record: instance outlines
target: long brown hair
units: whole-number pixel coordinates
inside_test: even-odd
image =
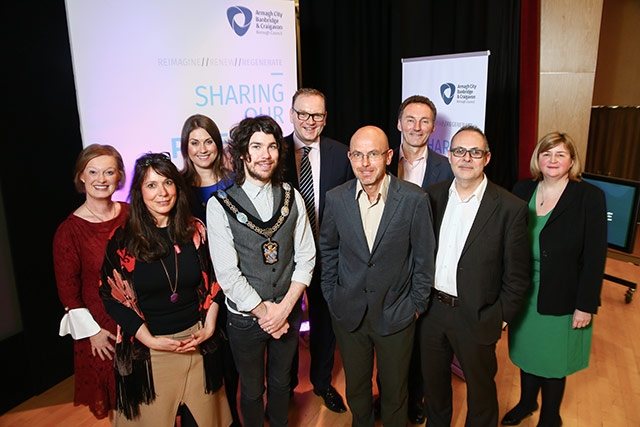
[[[245,167],[244,169],[245,158],[249,158],[248,149],[250,140],[254,133],[261,132],[269,135],[273,135],[278,147],[279,156],[277,165],[270,179],[273,184],[279,184],[282,180],[286,161],[287,145],[282,135],[282,130],[276,121],[269,116],[264,115],[251,118],[245,118],[230,131],[230,135],[229,150],[233,160],[235,175],[235,182],[238,186],[244,184],[245,178]]]
[[[188,149],[190,133],[194,130],[200,128],[204,129],[212,138],[217,148],[217,155],[212,165],[212,168],[217,177],[221,180],[229,178],[229,172],[223,168],[223,162],[224,150],[222,138],[219,129],[213,120],[206,116],[199,114],[195,114],[186,119],[181,132],[181,151],[184,163],[182,173],[188,186],[198,187],[201,181],[200,177],[195,168],[192,161],[189,156]]]
[[[171,242],[185,244],[192,238],[194,231],[186,185],[182,176],[166,153],[149,153],[137,159],[129,197],[130,203],[130,212],[124,228],[124,238],[127,248],[136,258],[146,262],[154,262],[169,254],[171,248],[163,238],[152,216],[144,202],[142,194],[142,187],[146,175],[151,167],[157,173],[173,181],[176,187],[177,199],[173,208],[169,214],[168,231]]]

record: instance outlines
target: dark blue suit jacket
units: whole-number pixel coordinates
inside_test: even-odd
[[[439,154],[427,147],[428,152],[426,169],[423,181],[421,186],[424,191],[429,186],[445,180],[451,180],[454,176],[447,158]],[[395,148],[392,161],[387,170],[396,176],[398,175],[399,148]]]
[[[320,171],[320,179],[318,227],[319,228],[323,217],[326,192],[354,177],[350,162],[347,156],[348,149],[347,146],[327,137],[321,136],[319,145],[321,162]],[[293,184],[296,189],[299,189],[299,182],[295,159],[295,147],[293,139],[293,133],[284,138],[288,146],[287,151],[285,175],[284,180]]]

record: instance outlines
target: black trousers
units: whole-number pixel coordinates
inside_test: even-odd
[[[336,345],[336,338],[334,333],[329,310],[327,304],[321,291],[319,274],[314,274],[310,285],[306,290],[310,328],[309,333],[309,350],[311,359],[309,377],[314,389],[319,390],[325,390],[331,385],[332,379],[332,372],[334,364],[334,357]],[[291,391],[298,385],[298,373],[299,357],[297,349],[296,353],[292,366]]]
[[[372,398],[372,389],[374,354],[381,384],[385,390],[381,395],[381,420],[384,427],[406,426],[408,402],[407,394],[409,365],[415,333],[415,321],[403,329],[393,334],[381,336],[372,329],[367,313],[361,324],[353,333],[343,329],[334,321],[334,327],[345,372],[347,401],[352,413],[352,425],[356,427],[373,427],[374,421]]]
[[[233,355],[240,378],[241,388],[240,407],[245,427],[256,427],[263,426],[265,418],[263,397],[266,377],[267,404],[270,425],[276,427],[288,425],[288,407],[291,363],[298,343],[298,332],[302,315],[299,301],[293,309],[288,318],[289,328],[288,332],[278,339],[274,339],[259,326],[257,318],[238,315],[228,312],[227,330]]]
[[[467,404],[468,408],[465,426],[475,426],[482,427],[498,425],[498,409],[497,392],[494,378],[497,372],[497,362],[495,352],[495,344],[485,345],[477,343],[472,335],[462,325],[460,309],[456,307],[451,307],[432,297],[429,310],[419,321],[419,330],[423,375],[425,387],[425,404],[428,427],[447,427],[451,425],[452,408],[451,364],[455,353],[462,367],[467,385]]]
[[[419,333],[418,329],[416,327],[416,335],[414,341],[409,367],[408,386],[408,393],[409,405],[414,407],[418,404],[423,401],[424,393],[424,383],[421,368],[420,346]],[[382,386],[378,375],[376,378],[379,393],[382,393]]]

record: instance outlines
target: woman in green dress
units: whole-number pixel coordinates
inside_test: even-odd
[[[538,426],[560,426],[562,422],[559,411],[567,376],[588,366],[592,332],[592,317],[600,303],[600,297],[607,247],[606,235],[607,231],[605,199],[601,190],[581,180],[581,165],[574,142],[567,134],[553,132],[542,138],[535,148],[530,165],[533,178],[519,182],[514,188],[514,194],[529,202],[529,231],[532,253],[532,287],[519,316],[509,327],[509,352],[511,360],[521,371],[521,401],[503,417],[502,425],[516,425],[538,408],[537,393],[542,390],[542,406]]]

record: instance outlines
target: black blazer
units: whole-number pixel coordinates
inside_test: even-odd
[[[502,321],[510,322],[517,313],[530,285],[530,249],[527,231],[528,210],[526,204],[510,193],[489,181],[464,247],[457,265],[457,287],[462,321],[457,327],[468,330],[478,343],[488,345],[495,343],[501,337]],[[443,217],[448,201],[449,188],[452,181],[445,181],[429,187],[426,192],[430,195],[434,219],[435,234],[438,240]]]
[[[428,152],[427,159],[426,169],[421,187],[424,191],[429,186],[445,180],[450,180],[454,178],[452,170],[447,157],[441,155],[427,147]],[[399,148],[395,148],[391,164],[388,166],[388,171],[398,177]]]
[[[540,288],[538,298],[538,312],[542,314],[557,315],[573,314],[575,309],[595,314],[599,305],[607,248],[607,235],[606,206],[604,194],[600,189],[586,182],[569,181],[540,235]],[[538,182],[529,179],[518,182],[514,187],[514,194],[528,202],[533,195]]]
[[[320,175],[318,227],[320,226],[324,212],[325,196],[326,192],[354,177],[350,162],[347,156],[348,148],[343,144],[327,137],[321,136],[319,145],[320,149]],[[295,145],[293,139],[293,133],[284,138],[287,145],[287,150],[285,174],[284,180],[293,184],[296,189],[300,189],[295,157]]]
[[[356,194],[356,179],[351,180],[327,193],[325,217],[322,223],[320,234],[321,274],[321,287],[332,317],[344,330],[353,331],[360,325],[365,314],[372,320],[372,328],[378,334],[384,336],[398,332],[415,320],[416,313],[421,314],[426,310],[433,281],[435,244],[428,195],[417,186],[390,175],[389,189],[383,213],[371,251],[366,240]]]

